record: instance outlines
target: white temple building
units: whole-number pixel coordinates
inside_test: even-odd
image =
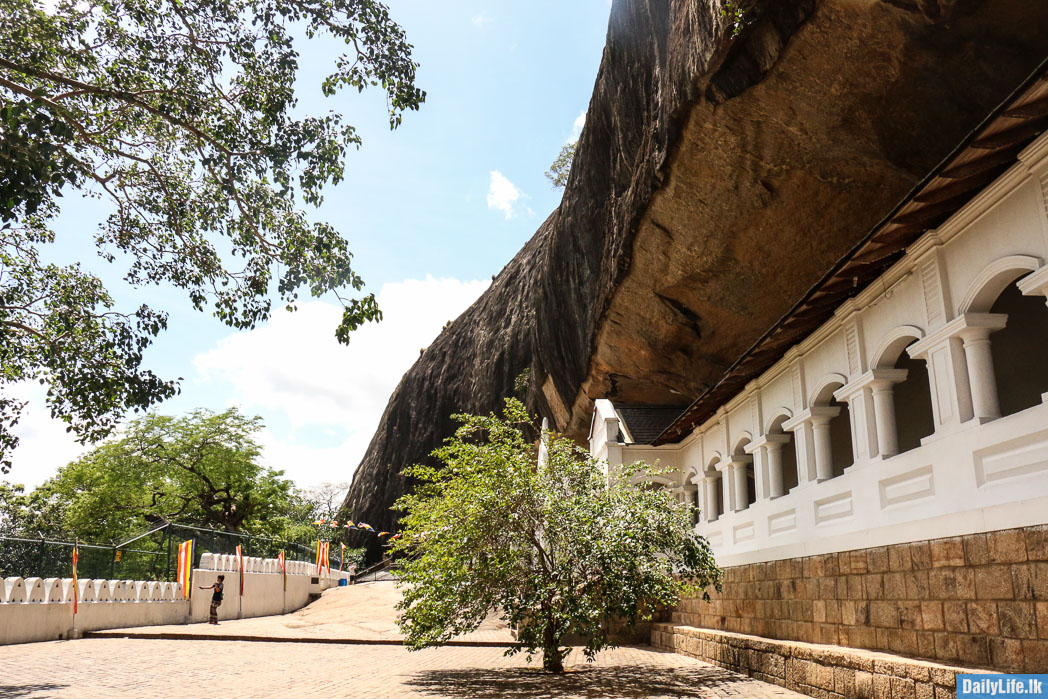
[[[639,461],[675,467],[674,476],[655,479],[702,510],[695,529],[709,540],[722,567],[1042,524],[1048,521],[1048,135],[1043,133],[937,226],[898,249],[902,255],[883,272],[831,307],[832,315],[809,334],[777,351],[774,363],[722,400],[699,399],[691,408],[618,406],[605,399],[596,401],[589,437],[591,454],[612,466]]]

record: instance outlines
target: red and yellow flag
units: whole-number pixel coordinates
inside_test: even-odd
[[[72,573],[73,599],[73,614],[76,615],[78,611],[78,599],[79,595],[78,584],[78,574],[77,570],[79,557],[78,550],[78,545],[74,543],[74,547],[72,553]]]
[[[184,599],[190,599],[192,589],[191,584],[194,540],[188,540],[179,545],[178,554],[177,582],[182,584]]]
[[[319,576],[325,568],[330,572],[329,553],[329,542],[318,540],[316,553],[317,575]]]
[[[239,574],[239,593],[242,597],[244,593],[244,572],[243,555],[241,545],[236,545],[236,558]]]
[[[281,550],[278,555],[278,565],[282,575],[283,587],[284,591],[286,591],[287,582],[286,571],[286,561],[285,554],[284,550]]]

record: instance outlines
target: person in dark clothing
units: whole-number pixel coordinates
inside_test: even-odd
[[[210,608],[209,624],[218,625],[218,608],[221,604],[223,599],[224,579],[224,575],[219,575],[216,582],[210,586],[200,586],[200,589],[214,589]]]

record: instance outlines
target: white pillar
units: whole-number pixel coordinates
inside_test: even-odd
[[[722,488],[723,501],[720,505],[719,510],[720,514],[725,514],[734,511],[734,501],[733,497],[734,487],[734,480],[732,477],[731,463],[727,463],[719,470],[721,479],[720,481]]]
[[[783,449],[787,442],[793,441],[791,435],[777,432],[764,435],[756,439],[746,450],[754,456],[755,474],[760,473],[757,479],[757,500],[765,498],[777,498],[785,494],[783,469],[782,464]]]
[[[999,410],[988,337],[990,333],[1005,326],[1007,318],[1006,314],[964,313],[905,350],[912,357],[925,360],[928,369],[936,434],[953,430],[972,418],[987,421],[999,416]]]
[[[895,411],[893,385],[906,379],[907,370],[892,370],[896,373],[902,372],[902,377],[895,376],[891,378],[875,378],[870,385],[872,393],[879,453],[884,459],[899,454],[897,423]]]
[[[759,501],[768,497],[765,479],[766,458],[764,449],[761,446],[754,450],[746,449],[752,458],[752,468],[754,479],[754,497],[755,501]]]
[[[828,480],[833,477],[833,463],[832,444],[829,423],[833,416],[813,416],[811,420],[814,438],[816,475],[818,481]]]
[[[769,490],[769,498],[775,498],[780,497],[785,494],[782,461],[782,444],[775,442],[769,442],[765,447],[768,460]]]
[[[749,507],[749,490],[748,486],[747,473],[752,463],[752,457],[748,456],[733,456],[731,460],[731,465],[734,476],[735,490],[735,511],[740,511]]]
[[[1001,416],[989,335],[992,330],[986,327],[973,327],[965,329],[962,333],[964,352],[971,389],[974,418],[990,420]]]
[[[712,475],[706,475],[704,479],[706,490],[707,503],[706,512],[706,521],[711,522],[715,520],[719,517],[718,503],[716,495],[716,479],[720,476]]]

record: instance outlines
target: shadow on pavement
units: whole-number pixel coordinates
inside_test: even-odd
[[[513,699],[529,699],[535,697],[591,697],[624,698],[657,697],[692,697],[705,698],[720,694],[715,689],[742,683],[752,683],[752,679],[715,667],[677,668],[646,665],[630,666],[587,667],[579,665],[560,676],[550,675],[533,668],[438,670],[421,672],[406,681],[407,686],[434,696],[472,699],[483,696],[495,696]],[[746,696],[742,687],[735,689],[740,696]]]
[[[64,684],[42,683],[27,683],[29,684],[6,685],[0,684],[0,697],[8,698],[9,697],[48,697],[53,695],[56,690],[68,689],[69,685]]]

